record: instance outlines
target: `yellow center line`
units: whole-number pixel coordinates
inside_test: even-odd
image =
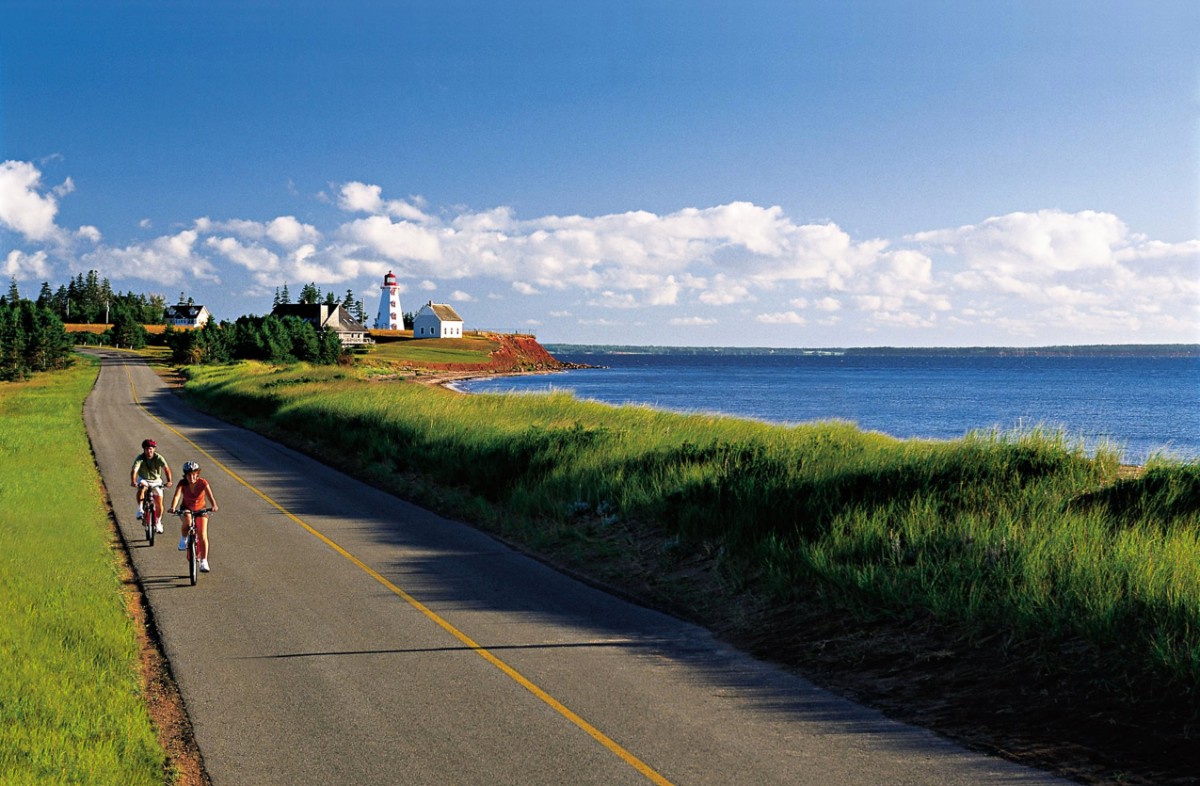
[[[415,609],[597,741],[652,782],[661,786],[674,786],[671,782],[505,662],[421,602],[325,535],[292,513],[276,501],[244,479],[198,444],[151,412],[140,402],[131,373],[126,365],[134,402],[144,412],[168,430],[185,441],[235,480],[409,604]]]

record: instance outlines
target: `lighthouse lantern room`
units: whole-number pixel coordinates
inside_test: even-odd
[[[390,270],[384,278],[381,288],[382,292],[377,315],[374,325],[375,329],[390,329],[399,330],[404,328],[400,302],[399,289],[395,275]]]

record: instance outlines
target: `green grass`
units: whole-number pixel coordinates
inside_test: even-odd
[[[1200,698],[1200,465],[1158,461],[1138,478],[1120,480],[1119,454],[1106,449],[1091,457],[1065,434],[1042,431],[976,434],[950,442],[902,441],[837,422],[785,427],[719,417],[675,414],[579,401],[564,393],[533,396],[463,395],[414,385],[366,383],[349,371],[241,365],[193,371],[187,389],[196,400],[230,418],[338,456],[352,456],[382,483],[417,474],[438,488],[454,490],[458,514],[493,523],[507,535],[541,547],[603,548],[607,524],[636,521],[662,534],[676,555],[714,554],[731,592],[754,591],[780,607],[814,598],[859,618],[921,619],[976,641],[1002,630],[1012,640],[1042,652],[1051,668],[1061,648],[1085,649],[1094,659],[1098,678],[1130,694],[1155,691]]]
[[[407,339],[378,344],[365,355],[360,358],[360,362],[370,365],[371,361],[385,361],[393,363],[436,364],[487,364],[490,360],[489,353],[497,348],[494,342],[481,338],[465,337],[460,339],[423,339],[417,340]]]
[[[0,563],[0,784],[161,784],[168,781],[163,750],[158,745],[141,691],[138,670],[139,654],[133,623],[126,611],[119,566],[111,548],[106,506],[80,413],[97,372],[96,361],[80,360],[72,369],[39,375],[28,383],[0,385]]]

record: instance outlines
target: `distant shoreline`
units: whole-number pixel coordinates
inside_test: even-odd
[[[701,347],[567,344],[549,343],[542,345],[553,354],[620,354],[643,355],[720,356],[751,356],[766,355],[789,356],[918,356],[951,357],[1200,357],[1200,344],[1128,344],[1106,345],[1056,345],[1037,347],[821,347],[795,348],[769,347]]]

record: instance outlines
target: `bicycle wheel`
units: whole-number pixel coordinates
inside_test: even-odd
[[[199,559],[197,554],[196,537],[194,533],[188,534],[187,553],[187,557],[189,564],[189,576],[191,585],[195,586],[198,580],[199,566]]]
[[[154,545],[157,526],[158,521],[155,517],[155,509],[153,504],[147,506],[143,513],[143,522],[150,522],[146,524],[146,534],[147,540],[150,546]]]

